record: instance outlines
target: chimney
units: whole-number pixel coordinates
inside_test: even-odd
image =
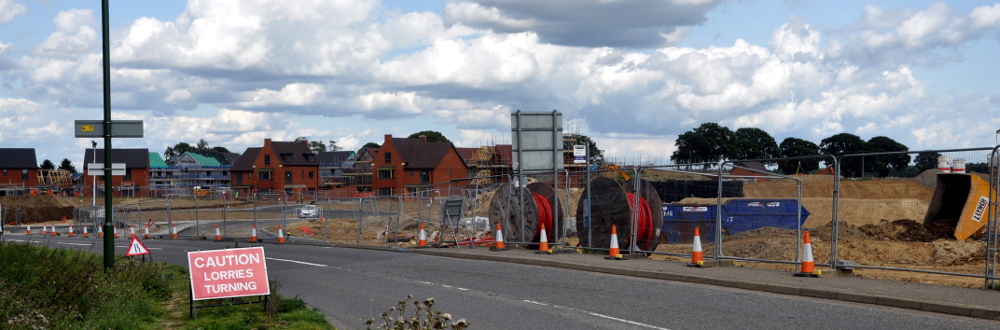
[[[272,141],[273,140],[269,138],[265,138],[264,143],[265,146],[270,145]]]
[[[427,142],[427,136],[425,135],[418,135],[419,139],[423,142]]]
[[[392,135],[390,134],[385,134],[384,137],[384,144],[387,143],[389,143],[392,139]]]

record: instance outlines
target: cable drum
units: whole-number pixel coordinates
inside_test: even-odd
[[[565,217],[565,208],[562,200],[558,198],[554,190],[546,184],[536,182],[529,185],[525,188],[516,188],[511,184],[505,184],[497,189],[489,207],[489,219],[494,229],[497,222],[504,224],[505,240],[511,242],[530,243],[539,241],[541,228],[538,223],[544,223],[548,241],[553,242],[557,230],[561,230],[558,226]],[[552,208],[558,199],[559,210],[553,218]],[[518,215],[523,211],[523,225]],[[522,198],[517,194],[520,190]]]
[[[590,228],[588,228],[585,216],[587,191],[584,191],[578,204],[576,216],[577,222],[577,234],[580,239],[581,246],[597,248],[608,248],[610,244],[611,226],[615,225],[618,229],[618,241],[623,242],[622,249],[631,246],[630,238],[632,229],[632,208],[638,208],[638,218],[636,246],[645,251],[654,251],[659,241],[660,231],[663,224],[663,214],[660,198],[649,182],[642,180],[638,195],[638,206],[633,206],[635,198],[635,184],[634,179],[627,180],[623,185],[612,179],[604,177],[599,177],[590,182],[590,195],[592,199]]]

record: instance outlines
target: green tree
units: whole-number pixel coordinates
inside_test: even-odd
[[[866,150],[866,142],[856,135],[848,133],[840,133],[824,139],[820,143],[820,150],[822,154],[831,155],[837,157],[840,162],[841,174],[850,177],[859,177],[863,175],[862,168],[862,161],[861,157],[855,157],[841,158],[843,155],[864,153]]]
[[[817,156],[821,155],[819,146],[812,142],[802,139],[790,137],[785,139],[780,143],[779,147],[781,155],[788,158],[795,157],[802,157]],[[800,164],[804,173],[813,173],[819,169],[820,158],[803,159],[788,161],[779,161],[778,166],[781,172],[785,174],[796,174]]]
[[[175,164],[176,158],[188,152],[209,153],[227,153],[230,151],[224,147],[219,146],[213,147],[209,147],[209,143],[203,139],[199,139],[198,143],[194,146],[192,146],[186,142],[180,142],[171,147],[167,147],[164,153],[165,161],[170,165]]]
[[[678,164],[689,163],[701,163],[716,162],[723,159],[729,152],[730,143],[732,134],[732,130],[714,123],[704,123],[691,131],[686,132],[680,135],[674,144],[677,148],[671,156],[671,160]]]
[[[333,139],[327,142],[329,143],[325,143],[321,141],[309,141],[309,148],[315,153],[319,153],[329,151],[335,151],[342,150],[342,147],[336,145],[336,143]]]
[[[937,168],[938,162],[938,158],[942,154],[935,152],[921,152],[916,156],[915,161],[915,167],[921,172],[925,171],[925,170]]]
[[[885,155],[866,157],[863,160],[866,170],[874,173],[879,177],[885,177],[889,176],[893,173],[904,170],[909,164],[911,157],[909,154],[899,154],[895,155]],[[909,151],[908,147],[890,138],[883,136],[878,136],[870,139],[865,145],[865,151],[873,153],[896,152]]]
[[[780,150],[778,145],[772,136],[765,131],[758,128],[747,127],[738,129],[732,133],[731,141],[729,150],[728,159],[737,160],[760,159],[770,159],[780,157]],[[764,162],[771,165],[776,162]]]
[[[451,142],[441,133],[436,131],[428,130],[417,132],[409,135],[408,138],[417,138],[421,136],[425,136],[428,142]]]
[[[54,163],[47,159],[45,159],[40,165],[39,167],[44,170],[51,170],[55,169],[55,167]]]
[[[58,169],[67,171],[71,173],[77,173],[77,170],[70,160],[66,158],[64,158],[61,163]]]
[[[373,148],[377,149],[381,147],[381,145],[377,143],[373,142],[367,142],[360,148],[355,153],[359,155],[362,154],[362,151],[369,148]]]

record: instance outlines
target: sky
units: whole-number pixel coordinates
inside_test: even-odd
[[[512,111],[562,112],[565,132],[589,135],[608,156],[623,162],[668,163],[677,136],[709,121],[731,129],[756,126],[780,141],[791,136],[816,143],[838,133],[852,133],[866,140],[885,135],[915,150],[994,146],[1000,126],[1000,64],[1000,4],[988,2],[761,0],[421,0],[186,1],[109,1],[112,120],[143,120],[144,138],[113,138],[114,148],[144,148],[160,153],[179,142],[196,143],[201,139],[238,153],[263,144],[265,138],[286,142],[302,136],[355,150],[367,142],[381,143],[385,134],[401,137],[423,130],[439,131],[461,148],[511,142],[510,115]],[[101,1],[51,0],[0,0],[0,148],[35,148],[38,161],[70,159],[79,170],[91,139],[74,138],[73,120],[103,120]]]

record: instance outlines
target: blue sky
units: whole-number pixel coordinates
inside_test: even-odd
[[[885,135],[917,150],[990,146],[1000,125],[1000,69],[993,58],[1000,53],[1000,5],[994,2],[677,0],[587,1],[472,0],[408,1],[347,0],[335,2],[193,1],[111,1],[113,118],[144,120],[145,139],[116,139],[113,146],[162,152],[167,146],[204,139],[237,152],[262,144],[263,139],[290,140],[302,136],[354,149],[367,142],[381,142],[384,134],[403,136],[422,130],[440,131],[462,148],[510,141],[509,113],[514,110],[563,112],[567,130],[591,136],[608,155],[621,160],[663,163],[671,156],[676,136],[705,122],[716,122],[730,128],[759,127],[779,141],[790,136],[816,142],[838,133],[853,133],[865,139]],[[89,140],[73,138],[73,119],[100,119],[100,2],[0,0],[0,147],[35,147],[39,160],[68,158],[79,167]]]

